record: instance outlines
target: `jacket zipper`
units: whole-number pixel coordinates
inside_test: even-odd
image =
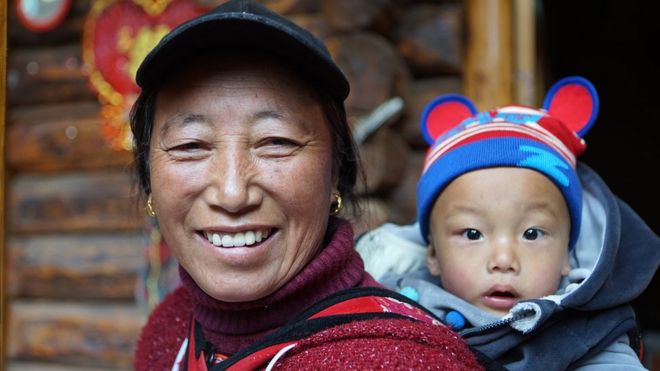
[[[525,309],[521,311],[516,313],[509,318],[504,319],[485,325],[479,327],[471,328],[459,332],[459,336],[464,337],[477,333],[489,331],[497,328],[505,326],[511,323],[519,320],[534,314],[536,312],[531,309]]]

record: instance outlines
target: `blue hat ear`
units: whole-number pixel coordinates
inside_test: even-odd
[[[582,138],[589,130],[594,123],[598,115],[599,107],[599,101],[597,92],[593,84],[586,79],[578,76],[570,76],[562,79],[555,83],[549,90],[543,103],[543,107],[550,115],[559,119]]]
[[[439,136],[451,129],[464,120],[475,115],[478,111],[472,102],[464,96],[456,94],[448,94],[436,98],[427,105],[423,112],[421,120],[421,130],[424,137],[428,144],[432,145]]]

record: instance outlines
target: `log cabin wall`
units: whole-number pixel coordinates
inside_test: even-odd
[[[130,369],[135,339],[147,313],[134,302],[136,276],[145,259],[144,215],[134,196],[130,167],[130,153],[111,150],[102,137],[97,98],[88,87],[81,58],[82,24],[93,0],[76,0],[63,24],[51,31],[38,34],[28,31],[17,20],[13,6],[8,13],[7,110],[6,140],[7,144],[7,292],[9,320],[5,345],[9,370]],[[367,182],[362,188],[364,215],[357,221],[357,233],[386,221],[408,223],[414,219],[414,191],[425,148],[417,123],[424,104],[439,94],[462,91],[464,4],[460,1],[268,1],[263,2],[278,12],[284,13],[323,38],[349,79],[353,90],[346,103],[351,122],[355,127],[383,103],[396,96],[404,99],[403,111],[397,112],[379,129],[366,138],[360,146]]]
[[[5,103],[6,92],[5,88],[6,56],[6,49],[7,19],[6,17],[7,7],[5,2],[0,5],[0,367],[3,367],[5,358],[5,349],[4,344],[6,324],[5,291],[5,261],[4,257],[5,245],[5,152]]]
[[[6,139],[7,143],[7,235],[6,239],[8,322],[6,352],[7,370],[99,369],[103,368],[130,369],[132,352],[137,333],[146,315],[133,300],[136,276],[144,252],[140,213],[131,197],[130,154],[112,151],[105,143],[100,130],[99,107],[96,97],[88,87],[81,60],[82,23],[92,1],[76,0],[65,21],[52,31],[37,34],[26,29],[18,22],[13,1],[8,12],[7,111]]]
[[[93,0],[76,0],[63,24],[50,32],[35,34],[20,26],[11,1],[7,2],[8,48],[6,91],[6,183],[2,183],[6,192],[5,283],[2,288],[7,308],[0,319],[5,333],[0,348],[6,350],[7,370],[87,370],[130,369],[135,338],[148,313],[133,299],[139,269],[145,264],[144,214],[134,197],[128,153],[112,151],[102,136],[97,98],[88,88],[81,59],[82,24]],[[545,91],[540,80],[535,81],[533,40],[516,38],[535,26],[526,24],[530,18],[514,14],[534,11],[526,0],[261,0],[269,7],[290,17],[323,38],[351,82],[352,91],[346,103],[352,126],[361,128],[378,106],[400,96],[404,106],[359,145],[367,181],[361,190],[365,214],[356,221],[356,234],[387,221],[406,224],[414,219],[415,189],[426,147],[418,129],[418,120],[425,104],[440,93],[467,92],[481,110],[513,100],[538,105],[538,91]],[[601,144],[587,151],[588,156],[594,149],[610,147]],[[657,298],[648,303],[657,309]],[[210,4],[221,0],[202,0]]]

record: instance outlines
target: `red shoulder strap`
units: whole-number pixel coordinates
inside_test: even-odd
[[[262,369],[270,362],[275,362],[279,356],[295,345],[298,341],[325,329],[350,322],[375,318],[407,318],[440,326],[444,326],[436,316],[407,297],[391,291],[379,288],[353,288],[336,293],[322,300],[301,313],[289,323],[260,341],[230,357],[225,357],[216,353],[203,337],[200,325],[196,321],[192,320],[184,357],[178,362],[179,370],[202,371],[229,370],[233,371]]]

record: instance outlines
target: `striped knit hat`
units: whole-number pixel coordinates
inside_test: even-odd
[[[586,144],[582,138],[594,123],[598,113],[599,104],[596,90],[590,82],[580,77],[567,77],[557,82],[549,91],[541,109],[510,105],[479,113],[472,102],[460,95],[447,95],[438,97],[427,106],[423,114],[421,124],[423,135],[431,146],[426,156],[423,171],[417,186],[417,215],[423,237],[428,242],[430,214],[435,201],[443,189],[454,179],[467,172],[490,167],[517,167],[533,169],[547,176],[560,190],[567,203],[571,219],[571,227],[569,248],[573,247],[579,235],[582,205],[582,189],[575,170],[577,157],[584,151]]]

